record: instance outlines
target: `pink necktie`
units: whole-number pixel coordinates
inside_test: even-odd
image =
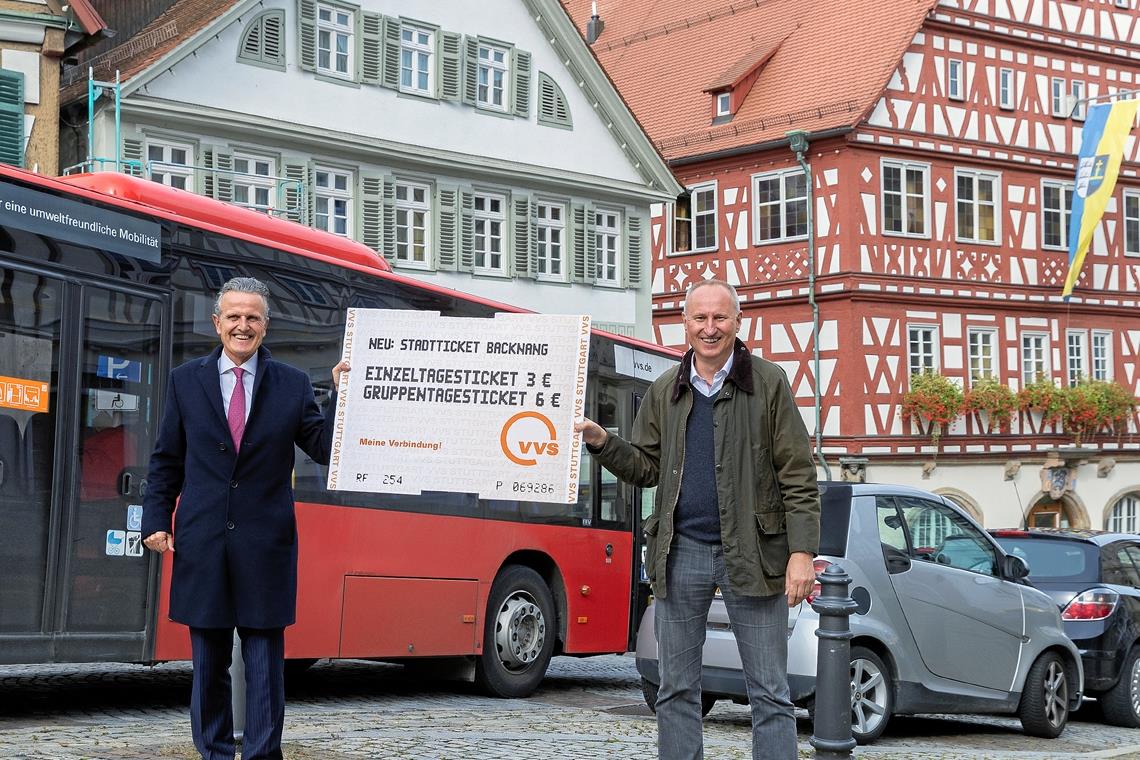
[[[233,442],[236,450],[240,450],[241,441],[245,425],[245,419],[246,401],[243,381],[242,379],[244,372],[243,368],[235,367],[233,371],[236,380],[234,389],[231,396],[227,419]]]

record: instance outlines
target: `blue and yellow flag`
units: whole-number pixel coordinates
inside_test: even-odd
[[[1083,131],[1082,142],[1078,158],[1075,187],[1073,195],[1068,240],[1069,268],[1062,295],[1067,300],[1070,296],[1080,273],[1095,230],[1113,193],[1127,138],[1135,122],[1138,101],[1134,99],[1096,105],[1089,108]]]

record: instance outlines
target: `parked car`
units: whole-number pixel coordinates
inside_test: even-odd
[[[893,715],[928,713],[976,713],[1017,714],[1027,734],[1051,738],[1060,735],[1081,699],[1082,657],[1062,629],[1060,613],[1050,597],[1024,581],[1029,569],[1020,557],[1006,555],[993,539],[965,513],[944,498],[915,488],[872,484],[822,483],[821,547],[815,563],[817,572],[836,562],[852,579],[850,594],[859,606],[851,621],[852,732],[859,744],[871,743],[883,733]],[[715,599],[708,619],[702,671],[703,704],[706,714],[718,698],[747,702],[740,659],[723,602]],[[806,601],[788,611],[788,672],[792,698],[797,705],[813,709],[819,616]],[[647,703],[654,708],[660,681],[651,605],[641,620],[635,657]]]
[[[1111,724],[1140,728],[1140,535],[1108,532],[1046,529],[1010,530],[990,531],[1006,551],[1028,562],[1032,584],[1049,594],[1060,608],[1063,628],[1081,652],[1084,669],[1084,692],[1098,701],[1103,718]]]

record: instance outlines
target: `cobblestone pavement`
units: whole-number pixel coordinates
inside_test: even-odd
[[[654,757],[656,724],[641,698],[637,674],[629,657],[608,656],[582,659],[556,658],[540,691],[528,700],[499,700],[478,695],[469,684],[427,680],[399,666],[359,662],[321,663],[289,684],[285,737],[286,757],[291,760],[408,759],[424,760],[522,758],[579,760]],[[187,708],[190,685],[189,665],[173,663],[152,667],[114,665],[0,666],[0,757],[4,760],[194,760]],[[894,718],[886,736],[871,747],[858,749],[856,757],[937,760],[1059,760],[1073,758],[1140,758],[1140,730],[1121,729],[1077,720],[1055,741],[1025,737],[1015,719],[981,716]],[[705,722],[706,758],[731,760],[750,758],[748,708],[720,701]],[[810,723],[802,712],[799,719],[801,757],[811,757]]]

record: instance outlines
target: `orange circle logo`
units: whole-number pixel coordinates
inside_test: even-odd
[[[521,466],[533,466],[538,463],[537,455],[556,456],[559,450],[555,426],[545,415],[532,411],[525,411],[516,414],[506,421],[501,429],[500,442],[502,451],[509,460]]]

